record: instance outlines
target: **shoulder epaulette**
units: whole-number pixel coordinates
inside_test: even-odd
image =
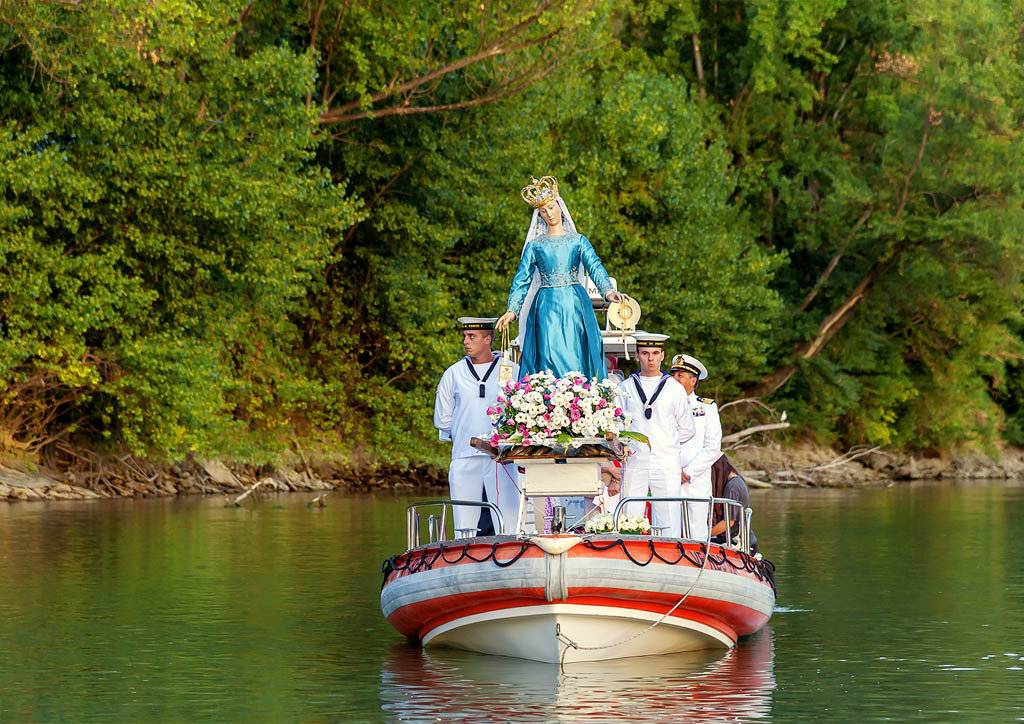
[[[696,398],[699,402],[710,405],[715,403],[715,400],[713,398],[701,397],[699,396]]]

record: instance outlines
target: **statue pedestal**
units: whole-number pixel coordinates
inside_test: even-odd
[[[614,436],[611,440],[599,438],[587,439],[584,445],[574,448],[570,445],[542,446],[513,446],[493,447],[487,441],[475,438],[470,442],[473,446],[490,454],[503,462],[514,462],[524,473],[520,476],[518,516],[514,535],[526,534],[525,521],[528,500],[542,498],[575,498],[566,506],[568,514],[570,507],[575,514],[567,517],[578,520],[584,513],[584,498],[600,496],[602,491],[601,464],[608,460],[621,459],[624,451],[621,443]],[[544,509],[534,504],[534,521],[539,534],[543,529]]]
[[[578,498],[571,501],[559,501],[566,509],[567,519],[572,520],[581,518],[587,509],[583,497],[594,497],[601,494],[601,459],[589,458],[538,459],[524,458],[516,461],[525,472],[520,479],[519,509],[516,529],[517,533],[524,531],[527,502],[528,498]],[[538,533],[544,530],[544,511],[534,503],[534,521]]]

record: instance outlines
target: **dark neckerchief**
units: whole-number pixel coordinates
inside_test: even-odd
[[[652,415],[652,407],[667,382],[669,375],[662,373],[662,378],[649,403],[642,388],[639,373],[634,373],[632,376],[634,380],[634,384],[640,397],[642,402],[645,404],[644,415],[646,419],[651,419]]]
[[[483,399],[486,395],[485,384],[493,370],[500,360],[500,354],[494,354],[494,359],[487,370],[482,380],[477,373],[472,362],[468,356],[464,358],[471,374],[480,383],[479,388],[479,397]]]

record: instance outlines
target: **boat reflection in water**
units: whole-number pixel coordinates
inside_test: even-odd
[[[442,648],[425,652],[415,644],[399,643],[391,649],[381,677],[381,698],[383,708],[399,720],[420,721],[435,719],[480,722],[539,722],[543,721],[636,722],[695,721],[738,722],[770,717],[771,693],[774,688],[772,631],[768,626],[723,654],[717,649],[665,655],[567,664],[563,672],[557,665]]]

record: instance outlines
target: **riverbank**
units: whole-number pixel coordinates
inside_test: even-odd
[[[290,467],[232,465],[217,461],[191,461],[171,464],[155,463],[127,456],[93,459],[88,466],[62,471],[24,466],[20,468],[0,465],[0,501],[65,500],[160,497],[199,494],[224,496],[227,504],[266,492],[308,492],[317,496],[332,491],[388,491],[444,492],[447,488],[447,470],[429,465],[400,468],[394,465],[371,468],[325,462],[300,463]],[[855,448],[844,453],[813,444],[788,445],[744,445],[727,453],[752,488],[797,487],[851,487],[888,485],[902,481],[942,478],[975,479],[1024,479],[1024,450],[1007,449],[996,459],[980,454],[956,456],[916,456],[874,448]]]
[[[1008,449],[1001,452],[998,459],[982,454],[922,456],[867,447],[857,448],[842,452],[821,446],[805,443],[784,447],[778,444],[742,446],[726,453],[752,487],[848,487],[888,485],[895,482],[945,478],[968,479],[1024,479],[1024,450]]]

